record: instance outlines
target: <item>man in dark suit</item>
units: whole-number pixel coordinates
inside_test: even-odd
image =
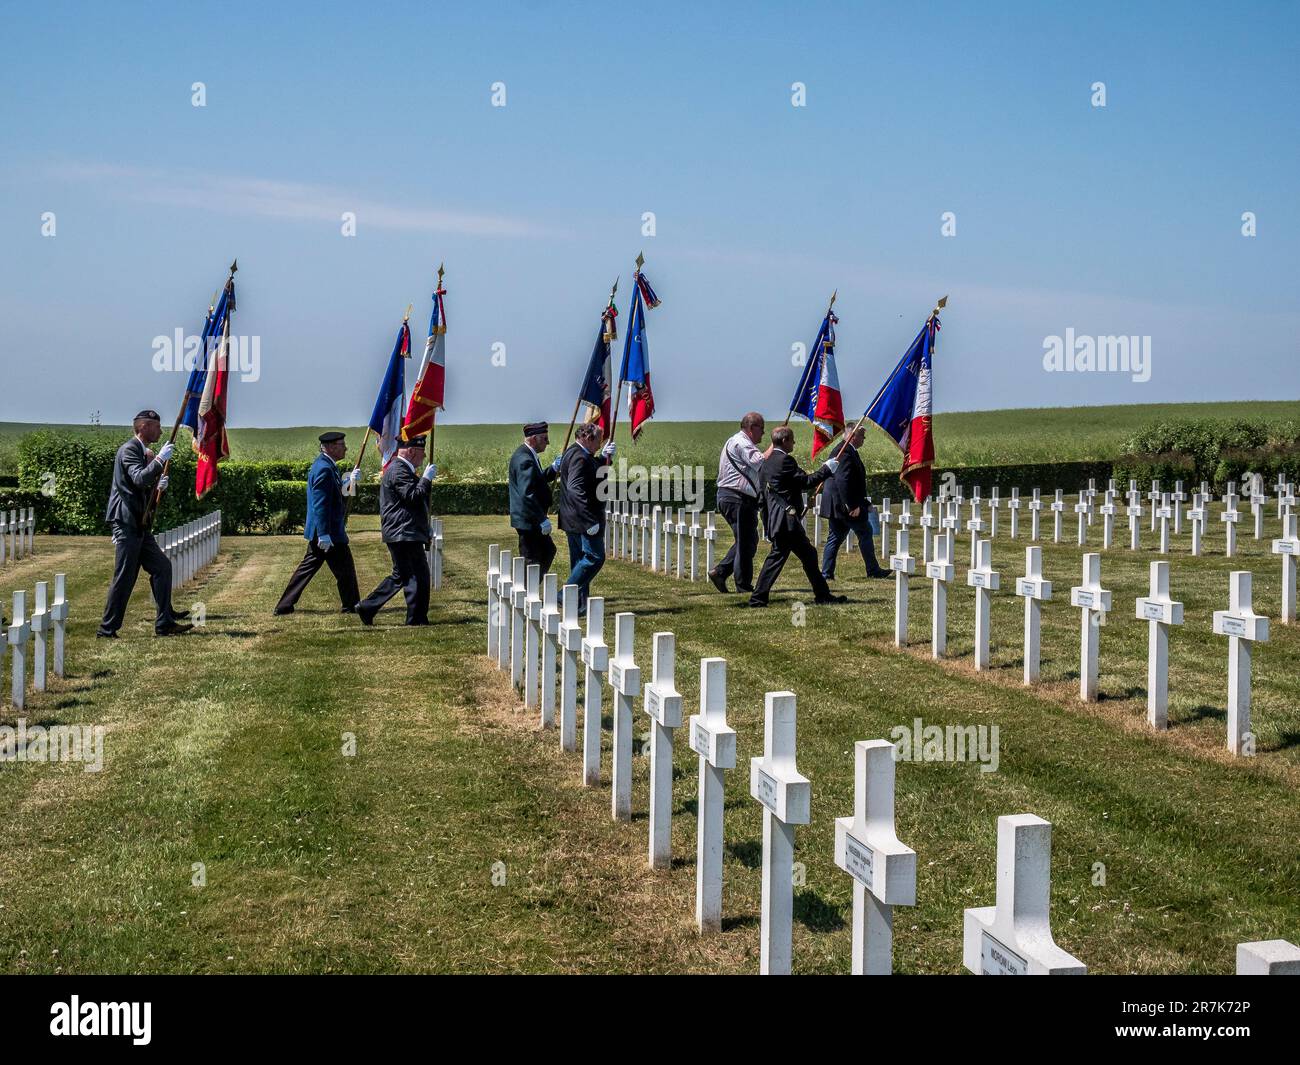
[[[511,526],[518,532],[518,554],[530,564],[538,564],[542,575],[548,572],[557,551],[551,537],[552,525],[548,513],[554,499],[548,482],[557,478],[563,456],[557,456],[553,463],[544,468],[539,457],[549,444],[548,424],[543,421],[523,426],[524,442],[514,451],[509,464],[509,509]]]
[[[380,583],[368,598],[357,604],[356,613],[363,624],[371,625],[375,615],[399,589],[405,591],[406,625],[427,625],[430,588],[430,573],[426,550],[431,538],[429,503],[431,483],[436,475],[436,465],[428,463],[421,476],[416,474],[414,465],[424,459],[426,438],[416,437],[400,446],[385,470],[381,480],[380,507],[382,538],[393,560],[393,572]]]
[[[829,581],[834,579],[839,549],[851,530],[857,537],[869,578],[884,578],[890,574],[877,561],[869,516],[872,506],[867,494],[865,468],[858,452],[865,440],[866,429],[859,425],[849,438],[848,445],[838,450],[839,466],[823,488],[821,512],[828,517],[829,528],[822,559],[822,574]]]
[[[588,423],[577,427],[576,442],[562,455],[559,474],[562,491],[559,509],[560,526],[567,536],[572,570],[566,582],[579,587],[579,613],[585,615],[591,582],[605,561],[604,536],[605,513],[603,501],[599,498],[597,470],[612,459],[615,448],[612,442],[601,446],[602,434],[598,424]]]
[[[296,602],[322,565],[328,565],[336,581],[343,613],[352,612],[359,598],[357,576],[345,526],[343,481],[336,466],[346,453],[345,434],[336,430],[319,435],[320,453],[309,470],[307,486],[307,512],[304,535],[308,543],[307,552],[292,576],[274,611],[276,615],[293,614]],[[361,471],[354,469],[348,478],[349,494],[354,494]]]
[[[794,431],[783,425],[771,433],[772,448],[762,467],[761,480],[764,508],[763,513],[765,528],[772,545],[747,606],[767,607],[769,594],[789,555],[793,553],[800,561],[811,584],[816,603],[847,602],[847,596],[833,596],[818,566],[816,551],[808,539],[802,521],[805,508],[804,492],[815,487],[834,473],[838,465],[837,459],[830,459],[817,471],[810,474],[803,471],[789,453],[794,444]]]
[[[117,638],[131,594],[141,569],[148,573],[156,606],[155,635],[170,636],[186,632],[193,628],[192,624],[177,621],[171,598],[172,571],[171,564],[144,523],[144,514],[156,486],[159,492],[166,490],[168,479],[162,470],[174,450],[170,441],[155,454],[148,448],[162,436],[160,417],[154,410],[142,410],[133,419],[133,436],[117,450],[114,462],[111,490],[104,519],[110,527],[115,548],[114,572],[97,637]]]

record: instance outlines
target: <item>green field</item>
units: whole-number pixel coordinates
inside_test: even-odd
[[[848,972],[850,880],[833,865],[834,818],[852,812],[853,743],[911,723],[999,726],[1000,766],[989,774],[969,762],[900,762],[897,767],[897,833],[918,852],[917,907],[895,911],[895,967],[906,974],[959,971],[963,907],[993,904],[996,817],[1030,811],[1054,823],[1052,913],[1056,941],[1099,973],[1231,973],[1239,941],[1300,937],[1300,629],[1279,625],[1278,561],[1243,528],[1240,559],[1225,560],[1216,513],[1200,560],[1175,543],[1172,592],[1186,604],[1186,622],[1171,635],[1170,731],[1155,735],[1145,726],[1146,625],[1133,617],[1152,555],[1113,548],[1102,564],[1115,609],[1101,635],[1101,702],[1077,702],[1079,613],[1067,601],[1081,569],[1077,546],[1044,544],[1044,568],[1056,595],[1044,608],[1042,684],[1020,686],[1021,601],[1011,593],[1026,543],[1009,541],[1005,521],[993,552],[1004,590],[993,600],[993,672],[977,676],[971,666],[973,593],[964,585],[965,536],[950,597],[950,660],[928,658],[929,586],[912,581],[910,650],[892,648],[893,581],[866,582],[857,554],[841,559],[838,586],[850,604],[809,608],[801,626],[794,605],[810,599],[799,572],[787,568],[768,611],[738,610],[738,599],[611,559],[595,586],[607,601],[607,640],[616,610],[637,613],[636,661],[648,675],[653,631],[677,634],[677,682],[688,714],[697,710],[699,658],[729,659],[729,721],[738,731],[738,768],[727,776],[724,932],[704,940],[693,932],[696,760],[677,732],[672,870],[646,868],[646,759],[635,759],[634,821],[615,824],[609,815],[608,689],[602,787],[581,788],[579,755],[563,753],[485,657],[483,578],[488,542],[512,543],[503,518],[448,518],[446,577],[428,629],[404,629],[394,603],[368,631],[338,612],[332,581],[322,572],[292,618],[269,613],[303,546],[297,537],[226,538],[219,561],[177,600],[205,603],[206,628],[181,640],[152,639],[147,591],[139,585],[121,642],[92,639],[111,567],[111,548],[103,538],[39,538],[37,556],[0,571],[0,596],[67,570],[73,614],[68,679],[28,703],[29,722],[106,724],[105,769],[0,764],[0,795],[10,834],[0,856],[0,970],[7,972],[757,972],[762,814],[748,794],[747,758],[762,752],[763,693],[787,688],[799,696],[798,764],[812,782],[812,823],[796,833],[807,882],[796,890],[795,971]],[[1229,570],[1255,570],[1255,608],[1274,617],[1270,641],[1254,653],[1255,759],[1233,759],[1224,748],[1227,642],[1210,634],[1211,611],[1226,606]],[[364,592],[389,568],[370,518],[354,541]],[[204,863],[207,886],[192,887],[194,862]],[[356,756],[342,754],[346,732],[356,735]]]
[[[1300,421],[1300,400],[1024,409],[944,413],[935,416],[936,455],[942,465],[963,466],[1115,459],[1122,454],[1124,442],[1134,432],[1156,420],[1176,418],[1245,418]],[[625,422],[618,427],[618,442],[627,460],[648,465],[702,465],[709,476],[715,471],[721,442],[737,428],[735,422],[651,422],[634,445],[628,436]],[[436,455],[441,478],[468,481],[503,481],[509,455],[520,441],[520,426],[513,425],[446,425],[436,431]],[[248,461],[310,458],[316,451],[321,426],[272,429],[234,428],[229,433],[233,458]],[[884,472],[898,468],[898,452],[882,432],[871,427],[862,454],[868,468]],[[0,422],[0,474],[16,472],[18,439],[38,426],[16,422]],[[125,426],[53,426],[126,438],[130,431]],[[812,434],[807,422],[794,421],[799,449],[806,454]],[[567,421],[553,426],[553,447],[561,446]],[[351,448],[357,448],[362,440],[363,429],[347,429]],[[774,426],[784,415],[771,411]],[[375,462],[372,443],[368,462]]]

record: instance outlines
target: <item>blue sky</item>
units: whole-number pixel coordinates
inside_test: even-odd
[[[196,328],[232,257],[240,258],[238,333],[261,337],[261,379],[233,387],[231,425],[358,424],[368,415],[398,321],[409,302],[417,352],[422,345],[434,269],[447,262],[448,421],[567,420],[609,283],[622,273],[621,312],[637,250],[663,302],[647,323],[660,418],[728,418],[752,407],[782,417],[797,379],[790,345],[811,342],[831,290],[839,288],[839,374],[848,412],[864,407],[939,295],[951,294],[934,373],[937,410],[1300,396],[1300,298],[1297,294],[1300,166],[1300,6],[1293,4],[673,4],[312,5],[232,4],[8,5],[0,60],[0,420],[125,421],[142,405],[174,412],[185,381],[152,369],[153,337]],[[1151,336],[1151,376],[1044,372],[1044,338],[1075,334]],[[341,212],[356,212],[357,236],[341,236]],[[1241,236],[1244,211],[1256,213],[1258,236]],[[191,106],[193,82],[206,83],[206,107]],[[806,84],[806,107],[791,106],[792,83]],[[493,82],[506,84],[506,107],[491,106]],[[956,236],[941,236],[943,212],[956,214]],[[41,235],[42,213],[55,212],[56,236]],[[1106,83],[1106,107],[1091,106],[1095,81]],[[656,236],[641,235],[645,211],[656,213]]]

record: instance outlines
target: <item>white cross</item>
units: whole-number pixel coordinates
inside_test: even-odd
[[[65,627],[68,616],[69,605],[66,598],[66,575],[58,572],[55,578],[55,599],[50,613],[54,624],[54,672],[57,677],[64,678],[64,655]]]
[[[893,522],[892,507],[891,501],[889,497],[883,497],[878,511],[881,524],[882,541],[887,543],[890,526]]]
[[[1130,550],[1135,551],[1139,550],[1140,526],[1140,519],[1143,513],[1139,495],[1135,491],[1129,495],[1129,503],[1126,510],[1129,522],[1130,542]]]
[[[1077,515],[1077,546],[1085,546],[1087,539],[1087,528],[1092,520],[1093,504],[1085,493],[1080,493],[1078,501],[1073,508]]]
[[[895,604],[895,647],[902,647],[907,645],[908,613],[908,604],[910,577],[916,571],[916,561],[909,553],[909,532],[905,527],[896,532],[896,553],[889,557],[890,567],[895,573],[896,579]]]
[[[542,632],[541,677],[541,697],[540,702],[541,728],[546,729],[554,726],[556,694],[556,667],[557,641],[561,617],[558,600],[558,579],[555,573],[547,573],[543,580],[542,601],[540,624]]]
[[[1278,939],[1239,944],[1236,953],[1236,975],[1300,975],[1300,947],[1287,941]]]
[[[26,646],[31,634],[30,626],[26,620],[26,592],[21,590],[13,592],[13,620],[7,631],[7,641],[11,651],[12,673],[11,699],[14,708],[20,711],[25,707],[25,678]]]
[[[16,537],[17,531],[17,511],[11,509],[9,513],[9,520],[8,524],[9,528],[10,554],[11,558],[16,562],[21,556]]]
[[[672,535],[674,528],[674,523],[672,517],[672,507],[664,508],[662,523],[663,538],[662,543],[662,567],[660,571],[665,576],[669,576],[671,571],[672,543]]]
[[[1277,517],[1280,519],[1283,515],[1283,505],[1282,498],[1286,491],[1287,483],[1284,474],[1278,472],[1277,479],[1274,490],[1277,498]]]
[[[624,538],[624,557],[629,561],[635,563],[641,558],[643,553],[638,553],[638,540],[643,523],[643,512],[641,504],[637,501],[629,501],[630,512],[625,521],[626,528]]]
[[[1011,489],[1011,497],[1007,504],[1010,512],[1010,535],[1012,539],[1018,538],[1018,531],[1019,511],[1021,507],[1021,503],[1018,486]]]
[[[510,672],[512,685],[517,690],[522,690],[524,681],[523,659],[524,647],[525,607],[527,592],[526,576],[527,560],[522,557],[513,557],[511,561],[510,612]]]
[[[1167,729],[1168,688],[1169,626],[1183,624],[1183,603],[1171,600],[1169,588],[1169,562],[1155,561],[1150,564],[1150,595],[1136,599],[1136,618],[1148,621],[1148,668],[1147,672],[1148,708],[1148,722],[1154,729]]]
[[[997,840],[996,906],[964,910],[963,965],[970,972],[981,975],[1086,975],[1086,965],[1056,945],[1050,929],[1051,823],[1031,813],[998,817]]]
[[[687,528],[685,521],[685,508],[679,508],[677,522],[675,527],[676,539],[676,578],[680,580],[683,576],[684,562],[684,547]]]
[[[1283,537],[1272,540],[1272,552],[1282,557],[1282,607],[1281,618],[1284,625],[1296,624],[1297,558],[1300,554],[1300,538],[1297,538],[1297,515],[1289,512],[1284,519]]]
[[[442,585],[444,542],[443,520],[435,517],[432,521],[430,550],[431,572],[431,584],[432,590],[440,590]]]
[[[768,692],[765,701],[765,736],[763,757],[751,759],[750,793],[764,808],[761,909],[760,974],[787,975],[791,969],[792,935],[794,828],[810,821],[810,782],[796,769],[796,696],[790,692]]]
[[[966,527],[970,534],[970,561],[969,568],[973,568],[976,564],[977,554],[977,545],[980,535],[985,531],[985,524],[981,516],[980,508],[981,504],[977,495],[971,502],[971,517],[966,523]]]
[[[932,581],[932,658],[941,658],[946,654],[947,583],[954,578],[954,568],[951,562],[953,548],[953,532],[949,529],[936,536],[934,546],[935,559],[926,565],[926,577]]]
[[[1187,494],[1184,489],[1184,481],[1179,480],[1175,481],[1175,489],[1169,498],[1173,501],[1174,513],[1174,524],[1173,531],[1175,535],[1181,535],[1183,531],[1183,510],[1182,505],[1187,499]]]
[[[1059,488],[1055,490],[1055,496],[1054,501],[1050,504],[1050,508],[1053,514],[1054,532],[1054,543],[1059,543],[1061,539],[1063,513],[1065,509],[1065,504],[1063,500],[1063,491]]]
[[[699,785],[697,815],[696,921],[699,932],[718,932],[721,926],[724,789],[724,771],[736,767],[736,733],[726,722],[726,660],[722,658],[704,658],[700,664],[700,713],[690,717],[690,746],[699,756]]]
[[[1035,487],[1032,491],[1032,498],[1029,505],[1031,517],[1031,540],[1037,542],[1040,537],[1040,524],[1043,505],[1040,488]]]
[[[1169,550],[1170,521],[1176,508],[1171,508],[1169,495],[1163,492],[1156,515],[1160,523],[1160,554],[1167,554]]]
[[[977,557],[978,565],[970,568],[967,574],[967,585],[976,589],[975,632],[975,665],[977,671],[988,670],[990,663],[990,615],[991,593],[1000,588],[1000,574],[991,567],[991,540],[982,540],[978,542]]]
[[[911,510],[911,502],[908,498],[904,498],[901,502],[901,506],[900,513],[897,520],[900,528],[908,531],[913,523],[913,516]]]
[[[812,521],[812,541],[814,548],[819,547],[819,526],[821,511],[821,504],[822,498],[820,492],[814,499],[813,505],[809,510]]]
[[[502,549],[499,554],[499,568],[497,584],[497,609],[496,624],[498,628],[497,641],[497,660],[498,668],[505,672],[509,667],[509,631],[512,573],[512,553],[508,550]]]
[[[563,588],[561,601],[562,611],[559,627],[559,641],[562,651],[560,689],[560,747],[562,751],[573,752],[576,748],[576,694],[579,657],[582,651],[583,633],[578,615],[579,587],[575,584],[566,584]]]
[[[691,513],[691,525],[689,530],[690,544],[690,579],[693,583],[698,580],[698,546],[701,530],[699,522],[699,511],[694,509]]]
[[[920,524],[923,536],[923,544],[922,565],[928,564],[931,560],[932,554],[932,538],[935,525],[935,517],[933,512],[931,499],[927,498],[923,503]]]
[[[8,527],[7,519],[3,511],[0,509],[0,564],[4,564],[6,555],[5,538]]]
[[[717,534],[715,522],[716,518],[716,512],[710,511],[706,516],[706,523],[704,534],[706,556],[705,563],[705,572],[709,573],[714,569],[715,549]]]
[[[999,490],[996,486],[992,488],[992,495],[989,502],[990,508],[990,512],[989,533],[990,539],[996,539],[997,531],[997,524],[1001,502],[999,495]]]
[[[650,521],[650,567],[653,572],[657,572],[660,549],[660,540],[662,521],[660,516],[662,507],[655,504]]]
[[[1098,685],[1099,627],[1105,624],[1105,614],[1111,610],[1111,592],[1101,587],[1101,557],[1099,553],[1085,553],[1082,562],[1082,585],[1071,588],[1071,604],[1081,609],[1080,678],[1080,699],[1091,702],[1097,699]]]
[[[611,816],[613,820],[631,820],[632,733],[633,729],[632,702],[641,690],[640,671],[634,661],[635,614],[621,611],[615,618],[615,634],[614,657],[608,662],[608,681],[614,696],[612,750]]]
[[[1160,484],[1159,480],[1153,480],[1150,492],[1148,492],[1147,497],[1151,505],[1150,531],[1154,532],[1156,527],[1156,515],[1155,511],[1161,497]]]
[[[488,551],[487,588],[487,654],[490,659],[497,658],[497,638],[499,629],[497,616],[498,606],[498,594],[497,590],[500,577],[500,547],[496,544],[490,544]]]
[[[1233,494],[1229,494],[1225,499],[1225,508],[1220,517],[1221,522],[1225,523],[1226,534],[1225,549],[1225,557],[1234,557],[1236,552],[1236,525],[1240,518],[1240,514],[1237,510],[1237,497]]]
[[[671,632],[658,632],[653,636],[652,681],[644,687],[643,709],[651,719],[650,758],[649,865],[657,869],[669,869],[671,865],[671,836],[673,761],[673,730],[682,725],[682,699],[675,686],[675,638]]]
[[[47,635],[51,627],[51,616],[47,607],[48,587],[47,582],[37,582],[35,589],[35,607],[30,620],[30,627],[34,639],[33,670],[33,687],[39,692],[47,689]]]
[[[1193,494],[1193,505],[1187,512],[1187,516],[1192,525],[1191,532],[1192,537],[1191,554],[1198,557],[1201,555],[1201,545],[1207,513],[1204,497],[1199,492]]]
[[[603,597],[589,597],[587,604],[587,630],[581,646],[581,654],[585,669],[584,685],[583,746],[582,777],[584,786],[593,787],[598,785],[600,773],[602,700],[600,675],[608,669],[608,651],[603,634]]]
[[[1250,728],[1252,642],[1267,642],[1269,635],[1268,618],[1252,611],[1252,575],[1250,571],[1232,571],[1230,578],[1230,605],[1228,611],[1215,611],[1213,617],[1213,633],[1229,637],[1229,653],[1227,745],[1232,754],[1254,755],[1254,743]]]
[[[886,975],[892,972],[892,907],[896,905],[915,906],[916,882],[916,852],[900,842],[896,834],[894,808],[895,774],[894,746],[887,739],[855,742],[854,816],[835,819],[835,864],[853,878],[852,967],[853,975]]]
[[[1103,516],[1103,549],[1109,549],[1113,543],[1114,519],[1118,509],[1115,502],[1115,494],[1113,489],[1108,489],[1105,496],[1104,501],[1100,509]]]
[[[34,507],[28,507],[26,524],[27,542],[26,546],[28,555],[34,554],[34,536],[36,520]]]
[[[1268,497],[1253,488],[1251,493],[1250,500],[1254,522],[1254,538],[1258,540],[1263,538],[1263,516],[1264,506]]]
[[[1052,599],[1052,583],[1042,577],[1042,558],[1041,547],[1033,546],[1026,548],[1026,575],[1017,579],[1016,594],[1025,598],[1024,657],[1023,683],[1028,686],[1038,680],[1040,675],[1041,603]]]
[[[542,601],[540,593],[540,565],[530,563],[526,568],[526,592],[523,607],[526,622],[524,701],[525,708],[530,709],[538,705],[540,640]]]

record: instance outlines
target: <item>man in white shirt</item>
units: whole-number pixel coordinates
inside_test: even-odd
[[[761,414],[751,411],[742,418],[739,431],[727,440],[720,454],[717,484],[717,506],[732,530],[733,544],[724,557],[707,576],[719,591],[727,592],[726,579],[734,574],[737,591],[753,592],[753,561],[758,545],[759,488],[762,466],[772,447],[760,452],[758,445],[765,434],[765,421]]]

